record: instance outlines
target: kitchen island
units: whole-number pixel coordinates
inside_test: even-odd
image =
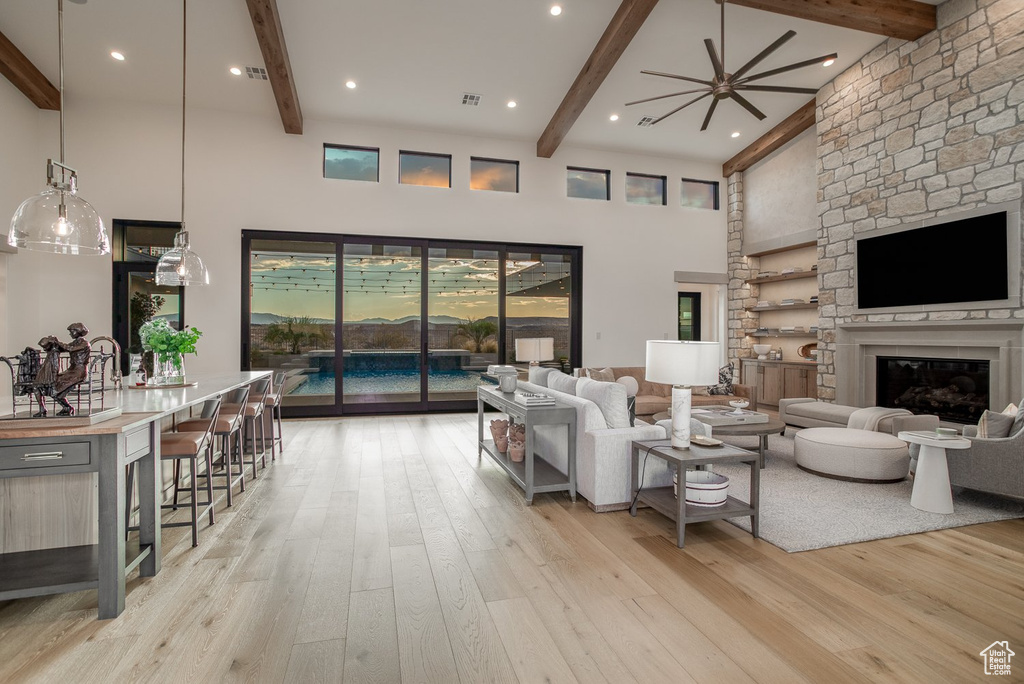
[[[5,486],[0,491],[0,530],[7,545],[31,547],[0,554],[0,601],[97,588],[99,619],[114,618],[124,610],[126,575],[138,567],[142,576],[154,576],[160,571],[160,510],[162,487],[159,449],[162,420],[271,373],[259,371],[190,376],[196,386],[171,389],[128,389],[107,392],[106,403],[122,407],[122,415],[105,422],[79,427],[47,428],[45,418],[36,425],[0,429],[0,478]],[[57,502],[42,501],[27,484],[24,492],[18,492],[18,479],[28,482],[96,473],[99,492],[94,506],[91,494],[84,506],[98,522],[95,544],[64,543],[75,536],[62,528],[81,522],[57,517],[40,523],[39,514]],[[126,542],[126,466],[136,462],[139,499],[139,539]]]

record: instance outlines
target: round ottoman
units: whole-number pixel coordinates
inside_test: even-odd
[[[795,434],[795,459],[799,468],[820,476],[849,481],[878,483],[897,482],[907,477],[909,470],[909,453],[907,443],[890,434],[858,429],[816,427],[801,430]]]

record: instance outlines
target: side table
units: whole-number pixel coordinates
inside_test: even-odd
[[[953,514],[953,506],[946,451],[948,449],[966,449],[971,447],[970,441],[962,437],[940,438],[934,432],[914,431],[901,431],[897,436],[900,440],[920,445],[911,498],[911,505],[923,511],[944,514]]]
[[[632,458],[631,494],[635,497],[630,510],[631,516],[636,516],[638,503],[644,503],[677,523],[677,547],[684,548],[685,527],[687,523],[749,516],[751,520],[751,531],[754,538],[758,538],[760,460],[758,454],[733,446],[704,447],[692,443],[688,450],[672,449],[670,440],[633,441],[631,446]],[[687,505],[685,499],[685,471],[703,466],[730,463],[747,463],[750,468],[749,503],[730,496],[723,505],[714,507]],[[672,486],[645,488],[640,489],[641,461],[643,457],[656,457],[667,461],[676,471],[680,496],[675,497]]]
[[[573,406],[557,402],[553,405],[528,407],[516,402],[512,393],[502,393],[496,388],[480,386],[477,390],[478,410],[478,457],[485,452],[524,490],[527,505],[532,505],[534,493],[568,491],[572,501],[576,502],[576,412]],[[484,405],[489,405],[526,425],[525,458],[522,462],[513,462],[507,453],[498,451],[493,441],[484,438]],[[567,425],[567,475],[561,472],[547,461],[535,454],[534,428],[539,425],[563,425]]]

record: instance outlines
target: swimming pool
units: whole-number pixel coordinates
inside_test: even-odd
[[[369,394],[414,393],[420,390],[420,371],[382,371],[354,370],[344,372],[344,395]],[[481,373],[460,370],[431,372],[428,377],[428,390],[435,392],[445,392],[474,391],[481,381]],[[307,381],[294,389],[288,394],[301,395],[322,395],[335,393],[336,374],[332,372],[307,373]]]

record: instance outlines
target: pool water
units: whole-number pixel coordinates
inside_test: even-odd
[[[344,375],[344,394],[349,395],[367,394],[418,393],[420,388],[420,371],[346,371]],[[428,390],[436,392],[474,391],[480,383],[480,373],[459,370],[431,372],[428,377]],[[334,371],[306,374],[307,381],[293,390],[290,394],[301,395],[321,395],[334,393],[336,379]]]

